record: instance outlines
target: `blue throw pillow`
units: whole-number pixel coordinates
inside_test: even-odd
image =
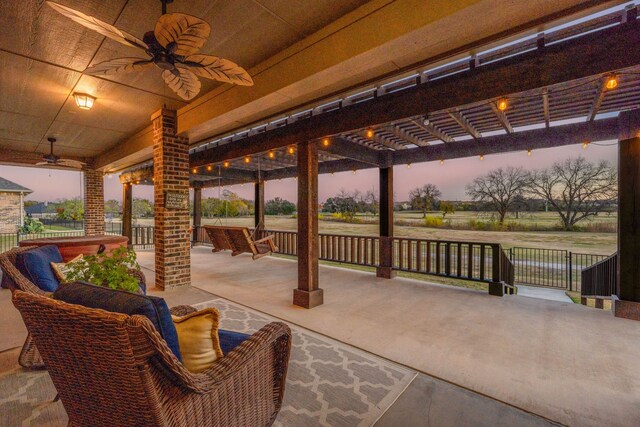
[[[239,345],[251,336],[246,334],[230,331],[219,329],[218,332],[220,346],[224,355],[226,355]]]
[[[30,281],[44,291],[49,292],[55,292],[59,285],[59,282],[52,269],[51,262],[59,263],[64,262],[57,246],[53,245],[47,245],[36,248],[17,254],[16,261],[16,266],[21,273]]]
[[[169,309],[164,299],[120,290],[116,290],[83,282],[62,283],[53,295],[54,299],[77,305],[130,315],[143,315],[149,319],[177,358],[182,362],[177,334]]]

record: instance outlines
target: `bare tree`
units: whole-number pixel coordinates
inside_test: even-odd
[[[576,223],[587,217],[596,215],[600,212],[605,211],[613,200],[617,197],[617,170],[604,160],[594,164],[582,157],[557,162],[549,168],[531,173],[527,183],[530,194],[541,198],[547,202],[549,207],[556,211],[559,215],[564,229],[570,232]]]
[[[440,190],[433,184],[427,184],[423,186],[416,188],[410,191],[409,195],[413,210],[414,209],[421,209],[423,213],[423,217],[426,217],[426,213],[432,206],[433,202],[441,196]]]
[[[508,167],[494,170],[483,176],[477,178],[470,184],[466,188],[466,192],[473,200],[488,203],[496,210],[499,216],[499,222],[503,225],[506,214],[512,209],[514,205],[522,196],[527,183],[527,173],[521,168]]]

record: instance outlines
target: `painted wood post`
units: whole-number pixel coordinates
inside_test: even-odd
[[[129,239],[128,244],[130,248],[133,245],[132,236],[132,190],[133,184],[129,183],[124,183],[123,186],[122,211],[122,235]]]
[[[616,317],[640,320],[640,264],[638,260],[640,256],[640,109],[620,113],[619,120],[619,130],[618,199],[618,242],[617,295],[612,296],[612,310]]]
[[[304,142],[297,145],[298,193],[298,235],[297,244],[298,266],[298,288],[293,290],[293,304],[306,308],[313,308],[323,303],[323,290],[319,288],[318,270],[318,151],[317,144],[310,142]]]
[[[393,223],[394,219],[393,202],[393,166],[388,165],[379,169],[379,202],[380,206],[379,225],[379,264],[376,270],[377,277],[390,279],[395,277],[396,273],[393,269],[393,237],[394,227]]]
[[[254,183],[254,224],[257,230],[259,228],[256,232],[256,236],[262,237],[262,231],[265,227],[264,220],[264,180],[259,180]]]
[[[192,240],[193,244],[198,243],[198,236],[199,230],[201,226],[202,210],[202,188],[198,187],[194,187],[194,208],[193,213],[194,211],[193,224],[193,233]]]

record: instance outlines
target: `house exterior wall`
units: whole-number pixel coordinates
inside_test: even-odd
[[[0,192],[0,233],[15,233],[20,225],[21,213],[21,197],[20,193],[10,192]]]

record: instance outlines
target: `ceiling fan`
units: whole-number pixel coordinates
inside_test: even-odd
[[[86,164],[80,161],[69,159],[60,158],[59,156],[54,155],[53,150],[53,145],[55,141],[56,143],[56,138],[49,137],[47,138],[50,143],[50,153],[43,156],[43,161],[35,164],[38,166],[52,166],[70,168],[76,169],[80,169]]]
[[[161,69],[164,81],[177,95],[186,100],[191,100],[199,93],[201,86],[198,76],[239,85],[252,86],[253,80],[246,70],[229,60],[210,55],[198,54],[198,50],[206,43],[211,31],[210,25],[201,19],[190,15],[179,13],[166,14],[166,5],[174,0],[160,0],[162,4],[162,15],[158,20],[153,31],[146,32],[141,40],[128,33],[88,15],[52,1],[47,1],[48,5],[61,14],[86,27],[123,44],[144,50],[150,58],[123,57],[103,62],[87,68],[84,72],[91,75],[109,75],[143,70],[154,65]]]

